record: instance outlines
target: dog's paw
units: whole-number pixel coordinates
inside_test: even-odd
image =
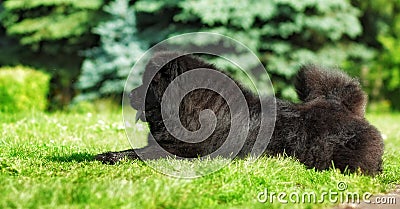
[[[104,153],[96,155],[94,159],[101,162],[105,164],[109,164],[113,165],[122,159],[119,153],[115,152],[106,152],[108,153]]]

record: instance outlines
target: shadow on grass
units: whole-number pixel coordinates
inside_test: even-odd
[[[72,153],[71,155],[55,156],[49,156],[48,159],[55,162],[84,162],[95,161],[94,156],[95,158],[95,155],[87,153]]]

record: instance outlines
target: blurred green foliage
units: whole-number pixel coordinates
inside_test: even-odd
[[[388,27],[381,31],[378,37],[378,41],[382,44],[383,48],[383,52],[378,57],[378,61],[374,68],[378,71],[382,72],[380,79],[382,79],[382,85],[379,90],[384,95],[381,95],[381,99],[387,99],[395,109],[400,109],[400,1],[396,0],[392,0],[388,2],[384,2],[380,0],[380,5],[385,9],[381,12],[387,15]]]
[[[17,65],[21,64],[46,70],[52,76],[51,89],[51,105],[66,105],[75,94],[72,83],[76,79],[80,72],[80,68],[83,58],[80,54],[80,51],[93,46],[98,43],[98,38],[95,34],[91,33],[91,29],[97,25],[104,17],[101,7],[109,1],[99,0],[91,0],[87,1],[77,0],[7,0],[0,2],[0,18],[2,27],[0,27],[0,45],[2,53],[0,57],[0,65]]]
[[[195,1],[183,0],[162,1],[154,0],[92,0],[88,1],[76,0],[7,0],[1,3],[0,14],[2,26],[0,30],[0,45],[5,52],[0,57],[0,65],[21,63],[46,69],[52,74],[52,99],[59,98],[67,103],[73,95],[78,94],[77,101],[121,94],[125,78],[134,63],[147,48],[169,37],[187,32],[207,31],[219,33],[233,38],[245,44],[258,56],[269,72],[278,96],[296,100],[296,95],[292,85],[293,77],[300,65],[311,62],[324,65],[341,67],[351,74],[360,78],[371,99],[400,110],[400,63],[398,54],[400,50],[400,0],[377,0],[373,1],[353,0],[336,0],[326,1],[304,0],[252,0],[248,1],[212,0],[199,0]],[[200,45],[211,44],[216,40],[191,40],[190,44]],[[239,78],[243,75],[232,69],[226,69]],[[139,82],[141,72],[136,72]],[[240,58],[245,60],[247,55],[243,54]],[[266,79],[261,77],[260,83]],[[252,63],[247,66],[251,69]]]
[[[114,82],[111,75],[120,75],[120,69],[128,69],[125,63],[134,64],[130,62],[122,62],[127,44],[125,40],[134,45],[129,47],[133,56],[129,57],[132,62],[137,58],[140,47],[140,40],[145,43],[154,44],[166,38],[187,32],[202,31],[215,32],[229,36],[243,43],[256,53],[266,65],[272,76],[272,80],[279,96],[295,99],[296,95],[292,86],[287,83],[295,74],[301,63],[316,62],[326,65],[337,65],[351,58],[365,59],[369,58],[369,54],[354,52],[359,51],[367,51],[363,46],[351,41],[348,37],[353,38],[362,32],[362,28],[358,20],[359,11],[353,7],[345,0],[335,0],[327,2],[313,1],[289,1],[285,0],[271,1],[232,1],[228,0],[216,1],[211,0],[189,1],[164,1],[146,0],[137,2],[133,5],[137,12],[137,26],[139,33],[132,31],[127,34],[123,32],[122,28],[129,28],[129,20],[125,19],[125,25],[115,22],[127,17],[117,17],[121,14],[128,14],[125,8],[114,6],[108,7],[108,12],[112,14],[110,19],[99,27],[108,29],[102,30],[96,30],[101,38],[100,49],[108,54],[108,59],[100,55],[95,55],[95,62],[92,58],[84,62],[82,74],[79,85],[85,87],[94,87],[93,83],[96,79],[98,86],[94,90],[92,96],[98,95],[108,91],[109,93],[122,92],[123,87],[122,83]],[[203,45],[212,44],[217,40],[209,40],[195,41],[191,40],[189,44]],[[119,31],[120,37],[117,41],[112,36]],[[104,83],[103,79],[106,72],[110,78]],[[125,36],[131,36],[131,38],[120,38]],[[117,47],[125,44],[125,47]],[[112,87],[106,83],[112,83]],[[115,48],[121,50],[116,52]]]
[[[379,37],[379,40],[382,44],[384,48],[383,53],[379,55],[378,60],[379,60],[374,67],[374,70],[380,74],[379,76],[374,79],[381,81],[380,82],[381,86],[376,86],[377,90],[374,92],[377,97],[381,99],[387,99],[394,108],[400,109],[400,40],[391,36],[383,36],[385,35]]]
[[[90,35],[90,29],[97,25],[99,19],[97,10],[101,8],[103,0],[91,0],[89,1],[75,0],[19,0],[15,1],[11,0],[6,0],[2,5],[5,9],[1,14],[3,26],[7,29],[7,34],[18,37],[21,44],[30,46],[35,50],[43,50],[51,54],[55,54],[61,51],[66,52],[76,50],[77,45],[84,44],[85,39],[81,36]],[[53,41],[63,41],[59,43]]]
[[[115,95],[121,98],[125,83],[132,67],[148,47],[143,40],[140,40],[137,35],[136,20],[134,9],[129,6],[129,0],[117,0],[104,8],[105,12],[109,13],[109,18],[104,22],[99,25],[92,31],[100,36],[100,46],[90,49],[85,52],[86,58],[82,66],[82,71],[78,81],[76,84],[77,88],[81,90],[81,94],[76,97],[74,101],[88,100],[106,96]],[[139,85],[141,80],[141,74],[136,75],[136,84]]]
[[[370,60],[369,65],[361,67],[355,75],[359,76],[369,94],[371,100],[375,102],[374,107],[380,107],[381,111],[385,111],[389,107],[392,109],[400,110],[400,34],[400,0],[382,0],[368,1],[356,0],[352,2],[364,12],[361,19],[364,28],[364,32],[358,41],[370,46],[378,53]],[[352,68],[357,70],[357,66],[352,66]]]
[[[210,0],[203,0],[196,3],[189,1],[181,4],[182,12],[172,18],[186,22],[197,19],[202,22],[202,30],[221,33],[235,38],[251,48],[259,57],[270,73],[277,95],[293,100],[297,96],[290,82],[300,65],[311,62],[316,62],[324,65],[335,66],[352,57],[363,59],[368,58],[369,54],[353,53],[358,50],[367,51],[364,47],[350,40],[361,33],[362,29],[358,19],[359,11],[344,0],[324,1],[292,1],[288,0],[243,2],[239,4],[232,1],[221,1],[216,5]],[[209,9],[207,5],[213,5],[213,9]]]
[[[16,113],[17,112],[37,110],[45,110],[47,106],[47,96],[49,88],[49,81],[50,77],[49,75],[31,68],[22,66],[17,66],[15,67],[4,67],[0,68],[0,99],[1,103],[0,108],[0,112]]]
[[[89,116],[92,114],[100,114],[98,115],[105,114],[113,113],[120,114],[121,112],[121,108],[120,104],[115,102],[113,99],[109,98],[105,98],[101,99],[97,99],[93,101],[85,100],[80,101],[78,102],[74,102],[70,105],[68,107],[67,112],[72,113],[84,114],[88,114]]]

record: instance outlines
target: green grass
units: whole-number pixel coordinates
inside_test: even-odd
[[[38,113],[18,115],[0,115],[0,208],[202,208],[317,208],[333,206],[327,199],[324,203],[312,204],[283,204],[276,201],[261,203],[257,201],[257,195],[266,189],[270,192],[315,192],[318,196],[330,189],[337,191],[338,182],[345,182],[348,186],[346,191],[362,193],[367,192],[376,194],[387,192],[400,182],[400,123],[400,115],[369,115],[368,119],[380,129],[385,137],[384,172],[374,178],[357,174],[344,175],[334,170],[318,172],[306,168],[301,164],[290,158],[262,158],[252,163],[250,159],[235,160],[227,166],[216,172],[200,178],[190,179],[182,179],[166,176],[154,170],[142,162],[137,161],[131,162],[125,161],[113,166],[105,165],[92,160],[93,155],[104,151],[130,148],[123,129],[120,113],[87,114],[59,113],[48,114]],[[153,161],[153,164],[161,166],[171,163],[181,164],[183,169],[187,169],[185,162],[170,160]],[[139,129],[132,136],[144,145],[146,130]],[[222,159],[195,163],[206,169],[218,163]]]

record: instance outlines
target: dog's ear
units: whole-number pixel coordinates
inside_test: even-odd
[[[216,69],[214,65],[208,63],[198,57],[193,56],[176,52],[171,52],[165,51],[167,52],[161,52],[155,53],[151,59],[146,67],[144,78],[144,82],[151,79],[154,81],[163,80],[167,79],[169,83],[178,76],[183,73],[190,70],[199,68]]]
[[[327,69],[314,65],[306,65],[301,67],[297,75],[295,83],[295,87],[300,100],[307,102],[317,98],[334,99],[340,102],[352,112],[360,116],[364,116],[367,99],[366,93],[364,93],[358,80],[350,77],[343,72],[336,69]]]
[[[148,83],[155,80],[157,81],[161,79],[162,74],[168,73],[166,72],[168,71],[173,72],[177,72],[178,70],[176,64],[176,59],[181,55],[175,52],[158,52],[156,53],[155,53],[146,66],[145,71],[143,77],[143,83]]]

